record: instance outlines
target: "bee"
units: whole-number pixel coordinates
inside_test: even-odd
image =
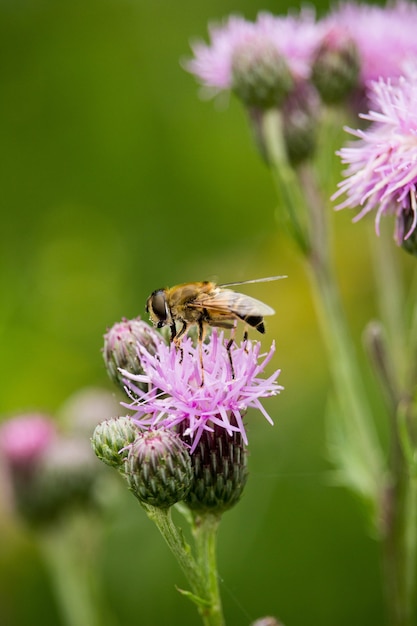
[[[254,327],[259,333],[265,334],[264,317],[276,313],[270,306],[252,297],[236,292],[228,287],[253,283],[267,282],[285,278],[287,276],[276,276],[272,277],[218,285],[209,281],[185,283],[169,288],[155,290],[147,300],[146,309],[154,326],[158,328],[169,326],[171,333],[171,340],[179,349],[181,338],[191,326],[196,325],[198,329],[198,339],[200,346],[200,361],[202,365],[202,344],[207,326],[232,329],[231,338],[228,344],[229,356],[233,372],[230,349],[234,339],[234,334],[238,321],[242,320],[245,324],[244,341],[248,338],[247,327]]]

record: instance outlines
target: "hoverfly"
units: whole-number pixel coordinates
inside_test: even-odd
[[[228,346],[229,356],[233,373],[230,349],[233,342],[235,329],[239,320],[245,322],[244,340],[248,340],[247,326],[253,327],[261,333],[265,333],[264,316],[272,315],[276,312],[268,305],[252,297],[234,291],[228,287],[253,283],[266,282],[282,279],[287,276],[275,276],[265,278],[218,285],[209,281],[185,283],[169,288],[155,290],[147,300],[146,309],[153,324],[158,328],[169,326],[171,333],[171,339],[180,349],[180,340],[186,332],[192,325],[196,325],[198,329],[198,339],[200,346],[200,361],[202,366],[202,344],[206,327],[219,327],[233,330]],[[177,328],[177,322],[182,325]]]

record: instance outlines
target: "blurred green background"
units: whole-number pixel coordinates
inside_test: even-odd
[[[3,416],[32,409],[54,413],[67,397],[83,386],[110,387],[100,354],[105,329],[123,317],[143,315],[146,298],[156,288],[191,280],[213,279],[224,282],[288,273],[288,281],[248,287],[248,292],[275,307],[278,315],[268,320],[268,337],[277,343],[275,365],[281,367],[285,393],[265,404],[276,422],[273,428],[257,416],[249,416],[250,478],[242,503],[224,516],[219,538],[219,565],[226,618],[230,626],[245,624],[262,615],[275,614],[288,626],[341,626],[379,624],[383,621],[377,544],[370,537],[361,505],[348,491],[332,486],[325,442],[325,411],[329,380],[325,358],[304,269],[291,243],[277,231],[274,214],[276,200],[270,176],[254,148],[243,108],[232,98],[224,106],[199,99],[196,81],[180,66],[190,55],[189,40],[207,37],[207,23],[236,12],[253,19],[259,10],[286,12],[288,2],[209,0],[205,3],[131,0],[2,0],[0,4],[0,113],[2,161],[0,183],[2,201],[0,289],[1,380],[0,411]],[[120,626],[134,623],[148,626],[197,625],[195,609],[173,586],[186,586],[179,568],[134,499],[120,487],[116,510],[105,520],[98,568],[110,608]],[[0,625],[5,626],[61,625],[48,573],[33,539],[4,515],[0,519]],[[352,225],[350,212],[330,215],[335,227],[335,249],[342,292],[359,351],[362,326],[375,314],[368,224]],[[334,172],[329,174],[329,196],[339,178],[337,159]],[[364,376],[373,381],[364,363]]]

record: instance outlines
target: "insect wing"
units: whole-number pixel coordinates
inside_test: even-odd
[[[255,316],[262,316],[272,315],[276,312],[270,307],[264,303],[256,299],[246,295],[238,293],[232,290],[220,288],[208,294],[202,294],[193,302],[189,304],[190,307],[205,309],[212,313],[217,313],[220,315],[234,314],[240,317]]]

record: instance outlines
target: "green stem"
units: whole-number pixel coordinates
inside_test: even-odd
[[[395,251],[391,233],[382,227],[380,237],[375,237],[375,233],[371,232],[371,247],[373,254],[375,270],[374,272],[376,281],[380,315],[387,333],[390,356],[392,363],[391,371],[395,374],[395,379],[392,383],[392,388],[396,387],[397,401],[399,401],[407,384],[408,349],[407,345],[405,311],[405,299],[398,266],[396,250]]]
[[[416,614],[416,572],[417,540],[416,534],[417,524],[417,475],[408,476],[408,480],[404,511],[405,528],[404,531],[405,580],[404,590],[405,594],[405,602],[407,609],[409,624],[415,624]]]
[[[330,371],[338,403],[340,418],[344,420],[344,431],[347,437],[345,444],[350,447],[353,454],[352,458],[357,466],[354,472],[358,480],[355,486],[373,505],[376,514],[378,511],[380,496],[385,476],[383,458],[358,365],[351,338],[348,332],[337,286],[330,268],[317,257],[310,257],[309,262],[309,271],[320,324],[329,359]]]
[[[410,455],[411,442],[405,451],[404,435],[401,447],[398,429],[398,415],[392,415],[391,441],[392,451],[388,473],[377,436],[371,411],[350,338],[328,252],[326,230],[323,224],[325,212],[317,193],[313,193],[315,180],[307,170],[299,173],[310,202],[311,254],[308,261],[314,294],[331,367],[333,383],[340,407],[345,409],[339,413],[344,422],[344,431],[347,436],[345,444],[354,452],[348,462],[357,464],[354,472],[356,487],[372,503],[379,528],[384,560],[384,579],[386,591],[386,602],[392,626],[412,626],[415,617],[413,613],[416,559],[417,507],[417,479],[414,459],[405,462],[404,451]],[[410,400],[405,390],[406,372],[406,343],[404,330],[403,299],[395,264],[388,254],[380,250],[378,254],[379,272],[383,277],[384,284],[380,283],[380,302],[388,328],[393,366],[386,371],[396,373],[391,385],[398,402],[403,397],[406,411],[410,419]]]
[[[415,602],[417,526],[417,463],[415,446],[410,435],[415,417],[413,411],[412,400],[415,377],[415,355],[413,347],[411,350],[413,330],[407,336],[407,325],[405,300],[401,282],[396,253],[391,234],[383,228],[378,239],[373,237],[373,252],[381,315],[387,334],[389,348],[387,358],[390,375],[389,383],[394,392],[394,403],[390,410],[391,432],[391,441],[390,470],[392,479],[386,503],[388,513],[386,531],[382,538],[382,552],[386,583],[386,600],[391,623],[397,626],[410,626],[415,623]]]
[[[270,163],[281,200],[287,200],[285,208],[289,213],[290,224],[294,225],[292,234],[306,260],[319,320],[329,360],[330,369],[346,440],[345,444],[349,449],[350,457],[357,464],[352,473],[356,482],[353,486],[373,504],[374,510],[378,509],[384,474],[384,462],[363,383],[342,307],[337,283],[332,271],[327,234],[326,210],[316,183],[316,179],[308,165],[300,169],[297,175],[288,162],[283,145],[282,131],[276,120],[279,114],[269,111],[265,116],[264,127],[264,139]],[[308,230],[299,226],[308,223]]]
[[[171,509],[164,509],[141,503],[149,518],[155,523],[164,539],[177,560],[189,583],[193,594],[200,598],[204,598],[203,593],[204,587],[203,578],[199,570],[199,567],[191,553],[191,549],[172,521]]]
[[[305,224],[300,221],[300,206],[304,205],[305,201],[294,172],[287,159],[285,146],[282,140],[283,135],[282,128],[283,123],[280,111],[276,109],[271,109],[264,112],[262,122],[263,137],[269,165],[271,169],[279,199],[279,210],[278,214],[303,254],[308,253],[309,245]]]
[[[417,517],[417,476],[411,474],[404,468],[403,474],[396,477],[396,481],[389,494],[390,498],[387,503],[390,523],[381,543],[386,603],[390,626],[414,626],[416,622],[415,589],[416,577],[416,539]]]
[[[81,521],[71,519],[64,524],[46,530],[39,535],[39,543],[44,559],[49,571],[51,580],[65,626],[102,626],[111,622],[99,609],[102,605],[97,578],[93,569],[94,555],[91,551],[90,539],[87,526]]]
[[[187,596],[196,604],[204,626],[224,626],[224,622],[218,582],[216,559],[216,544],[217,530],[221,516],[208,514],[193,517],[192,521],[197,559],[193,557],[190,546],[186,542],[172,521],[171,510],[154,507],[142,503],[150,519],[155,523],[178,562],[186,577],[191,588],[191,592],[181,592]]]
[[[283,210],[287,211],[290,233],[306,259],[319,321],[328,355],[331,374],[338,404],[339,436],[337,460],[349,485],[362,494],[372,505],[383,554],[387,604],[392,626],[412,626],[416,617],[414,613],[416,569],[417,523],[417,471],[416,448],[409,433],[415,429],[415,418],[412,405],[416,367],[417,314],[414,315],[412,331],[408,337],[405,332],[404,301],[393,258],[392,245],[377,248],[380,303],[388,332],[389,350],[377,356],[386,358],[382,374],[390,384],[388,408],[391,418],[391,437],[392,449],[388,468],[376,431],[374,419],[349,332],[330,258],[327,231],[326,208],[319,194],[316,175],[307,164],[299,168],[297,174],[291,169],[286,157],[279,113],[265,114],[263,139]],[[328,137],[326,133],[323,149],[328,150]],[[319,159],[327,158],[322,149]],[[329,168],[321,167],[327,177]]]
[[[415,441],[417,417],[415,403],[416,377],[416,331],[417,307],[414,303],[412,314],[411,326],[406,345],[407,353],[406,391],[399,405],[397,413],[397,419],[399,438],[406,468],[406,487],[403,511],[404,545],[404,597],[407,610],[406,616],[408,620],[407,625],[415,624],[417,620],[417,599],[416,595],[417,569],[417,449]],[[415,304],[415,291],[412,290],[413,300]]]
[[[407,363],[408,367],[406,388],[413,391],[415,387],[417,379],[417,304],[417,267],[415,267],[411,285],[407,298],[406,305],[407,314],[406,318],[409,325],[409,330],[405,345]]]
[[[200,609],[200,612],[205,626],[224,626],[224,621],[218,580],[217,567],[216,546],[217,532],[221,517],[221,515],[206,513],[201,515],[195,516],[195,521],[193,530],[200,569],[204,579],[204,585],[208,595],[209,603],[208,607]]]

